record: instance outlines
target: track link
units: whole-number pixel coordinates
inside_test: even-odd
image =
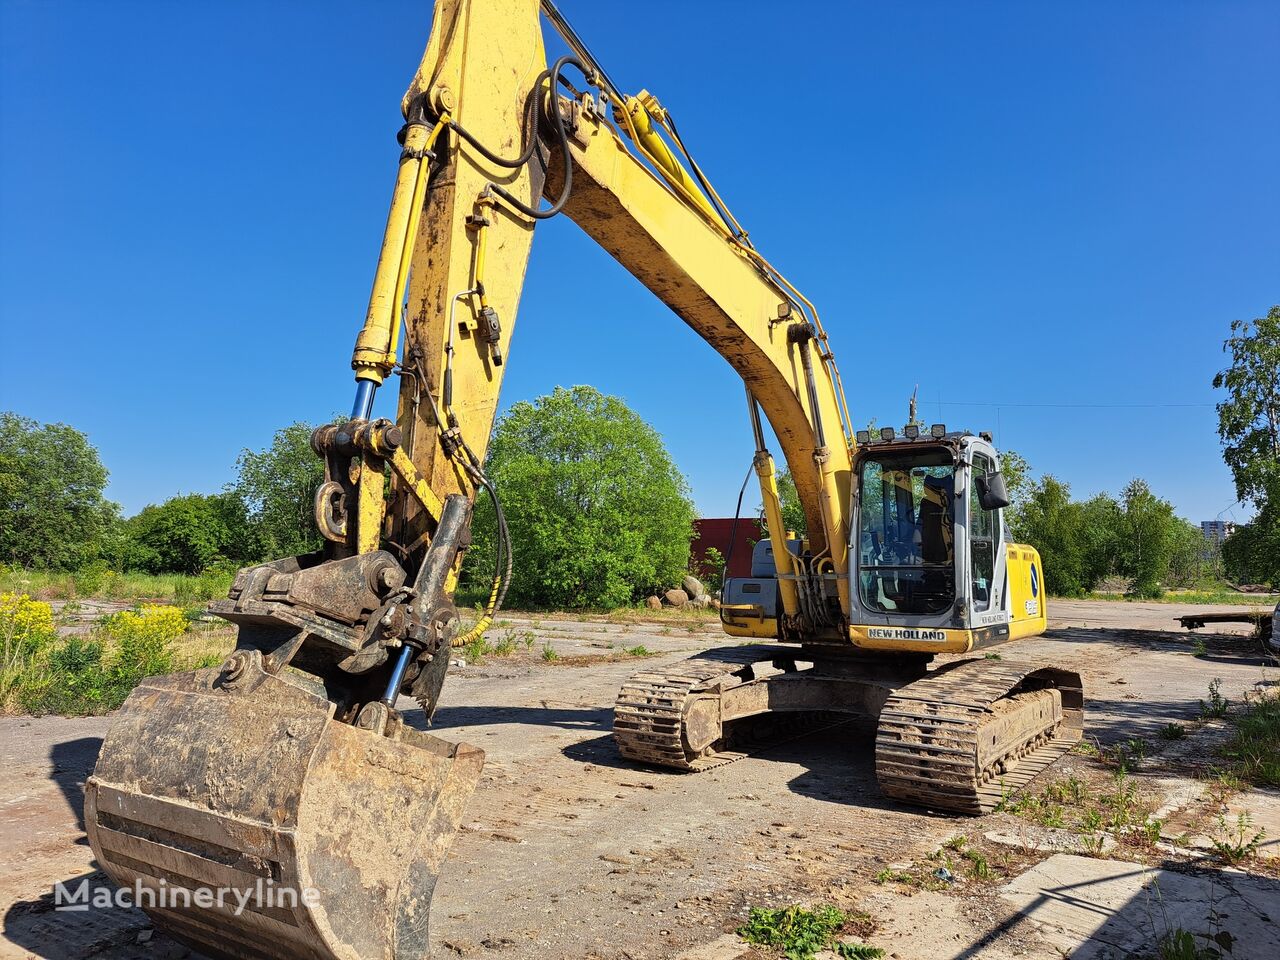
[[[881,714],[876,741],[876,770],[884,794],[919,806],[968,814],[989,813],[1006,797],[1022,788],[1083,737],[1083,693],[1078,673],[1006,661],[983,660],[961,661],[902,688],[888,699]]]
[[[690,750],[684,738],[684,712],[686,704],[694,694],[714,687],[727,678],[741,678],[755,664],[789,660],[793,665],[801,652],[797,647],[771,644],[718,648],[669,666],[637,673],[624,683],[615,702],[613,733],[621,755],[627,759],[696,773],[746,757],[746,752],[724,751],[706,755]]]
[[[883,794],[918,806],[973,815],[992,811],[1006,796],[1018,791],[1082,738],[1083,698],[1080,678],[1075,672],[1014,662],[979,659],[956,662],[892,690],[880,711],[875,746],[876,772]],[[764,665],[795,672],[797,660],[808,661],[801,649],[778,644],[713,649],[693,658],[633,675],[621,688],[615,705],[613,730],[621,755],[630,760],[695,773],[728,764],[749,755],[743,744],[693,733],[701,707],[718,695],[729,696],[749,684],[773,681],[756,669]],[[771,708],[765,715],[776,720],[766,741],[749,745],[755,749],[800,735],[828,722],[831,714],[774,712]]]

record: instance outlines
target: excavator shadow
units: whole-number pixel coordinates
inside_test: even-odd
[[[875,720],[869,717],[854,716],[840,718],[818,715],[806,732],[771,742],[764,742],[744,751],[748,757],[768,761],[771,770],[783,770],[790,766],[799,766],[803,770],[786,783],[786,788],[797,795],[822,802],[863,809],[903,811],[927,815],[926,811],[883,796],[878,789],[875,770]],[[612,735],[608,734],[565,746],[560,753],[567,759],[600,767],[638,771],[661,778],[667,783],[696,782],[707,775],[644,764],[623,758]],[[740,769],[745,777],[750,767],[734,764],[715,767],[722,785]]]
[[[504,706],[441,706],[428,726],[422,710],[415,708],[403,712],[404,720],[414,728],[435,733],[443,731],[497,724],[516,724],[534,726],[546,726],[572,730],[610,730],[612,721],[612,710],[608,708],[583,708]]]
[[[956,814],[936,813],[886,797],[879,789],[875,768],[875,720],[869,717],[854,716],[818,727],[807,734],[767,747],[754,754],[775,764],[800,766],[804,769],[787,782],[787,789],[796,795],[824,803],[867,810],[908,812],[914,815],[954,818]]]
[[[615,740],[611,732],[600,736],[566,745],[560,752],[563,756],[576,762],[607,768],[641,771],[657,776],[677,778],[688,776],[685,772],[642,764],[623,758],[620,754]],[[612,724],[606,723],[606,729],[610,728]]]
[[[103,743],[102,737],[85,737],[78,739],[56,744],[50,749],[51,780],[57,785],[76,820],[77,828],[82,833],[76,842],[82,844],[88,843],[83,833],[85,828],[84,815],[84,793],[85,781],[92,772]]]
[[[1083,644],[1102,644],[1112,648],[1149,652],[1187,653],[1192,647],[1202,646],[1205,652],[1197,657],[1208,661],[1246,665],[1265,665],[1259,640],[1245,633],[1180,632],[1176,631],[1108,628],[1065,627],[1048,630],[1040,639],[1060,643]]]
[[[10,905],[3,917],[3,935],[8,942],[26,951],[25,956],[44,958],[48,960],[74,960],[102,954],[115,955],[115,951],[135,942],[139,930],[150,926],[150,922],[140,910],[119,908],[94,902],[95,892],[115,888],[102,872],[93,870],[60,881],[64,899],[59,899],[58,886],[31,899],[17,900]],[[84,903],[68,902],[67,897],[75,898],[83,895]],[[161,946],[162,935],[150,944],[153,949]]]

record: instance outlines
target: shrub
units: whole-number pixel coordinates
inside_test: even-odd
[[[173,642],[185,632],[188,623],[181,609],[164,605],[145,605],[136,611],[126,611],[107,617],[92,638],[72,637],[60,643],[51,641],[40,655],[28,658],[9,693],[16,691],[18,704],[29,714],[97,715],[119,707],[142,678],[167,672],[173,668]]]
[[[116,644],[110,670],[119,679],[132,679],[134,684],[146,676],[167,672],[172,666],[172,643],[186,631],[187,621],[180,608],[164,605],[143,605],[139,611],[123,611],[105,619],[102,631]]]
[[[851,914],[832,906],[820,906],[811,910],[797,904],[777,909],[751,907],[747,923],[737,929],[737,934],[749,944],[781,948],[787,960],[812,960],[818,951],[832,947],[838,956],[866,960],[884,956],[883,950],[866,944],[837,942],[837,936],[851,926],[866,926],[871,918],[864,914]]]
[[[85,597],[91,596],[104,588],[113,575],[109,565],[103,560],[97,560],[84,566],[73,575],[73,579],[77,596]]]
[[[24,710],[33,714],[81,715],[108,711],[121,704],[132,687],[117,684],[103,667],[104,647],[102,641],[71,637],[62,645],[51,651],[40,675],[27,677],[20,689],[18,699]]]
[[[21,683],[24,676],[41,655],[56,639],[51,605],[35,600],[24,594],[0,593],[0,641],[3,645],[0,663],[0,707],[4,704]]]

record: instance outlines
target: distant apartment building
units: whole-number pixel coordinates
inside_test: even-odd
[[[1216,520],[1202,521],[1200,525],[1204,538],[1220,546],[1235,529],[1236,524],[1230,521]]]

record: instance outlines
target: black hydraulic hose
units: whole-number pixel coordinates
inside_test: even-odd
[[[502,608],[509,587],[512,579],[513,563],[513,552],[510,533],[502,506],[495,487],[485,478],[484,485],[492,500],[494,505],[499,537],[499,542],[505,562],[505,570],[503,570],[500,591],[494,606],[495,612]]]
[[[746,488],[754,471],[754,463],[748,470],[738,496],[734,519],[732,524],[728,548],[721,571],[721,579],[722,587],[732,559],[736,537],[736,531]]]
[[[746,235],[739,224],[735,230],[732,225],[738,223],[734,219],[716,198],[716,194],[703,174],[700,168],[688,150],[679,133],[675,120],[668,111],[666,115],[666,121],[670,128],[671,133],[681,151],[689,161],[692,171],[702,188],[707,199],[719,214],[724,222],[733,232],[734,238],[747,247],[752,247]]]
[[[521,155],[514,159],[509,159],[501,157],[487,149],[482,143],[455,121],[450,121],[449,126],[481,154],[487,160],[496,165],[511,169],[517,169],[524,166],[532,156],[537,144],[537,133],[536,111],[543,82],[551,76],[551,69],[546,69],[539,74],[527,99],[524,135],[528,138]]]
[[[573,66],[586,75],[588,71],[577,58],[567,55],[558,59],[549,70],[540,75],[539,85],[535,87],[535,103],[542,76],[550,76],[551,120],[563,155],[564,181],[560,195],[550,208],[543,211],[524,203],[498,184],[491,184],[491,189],[512,207],[524,215],[537,220],[549,219],[560,213],[571,193],[573,164],[563,117],[555,100],[556,91],[560,83],[560,73],[564,66]],[[479,149],[487,159],[505,166],[510,165],[479,145],[477,141],[458,124],[452,123],[452,127],[471,144]],[[527,162],[537,141],[536,135],[531,135],[530,141],[521,155],[527,154],[522,162]]]

